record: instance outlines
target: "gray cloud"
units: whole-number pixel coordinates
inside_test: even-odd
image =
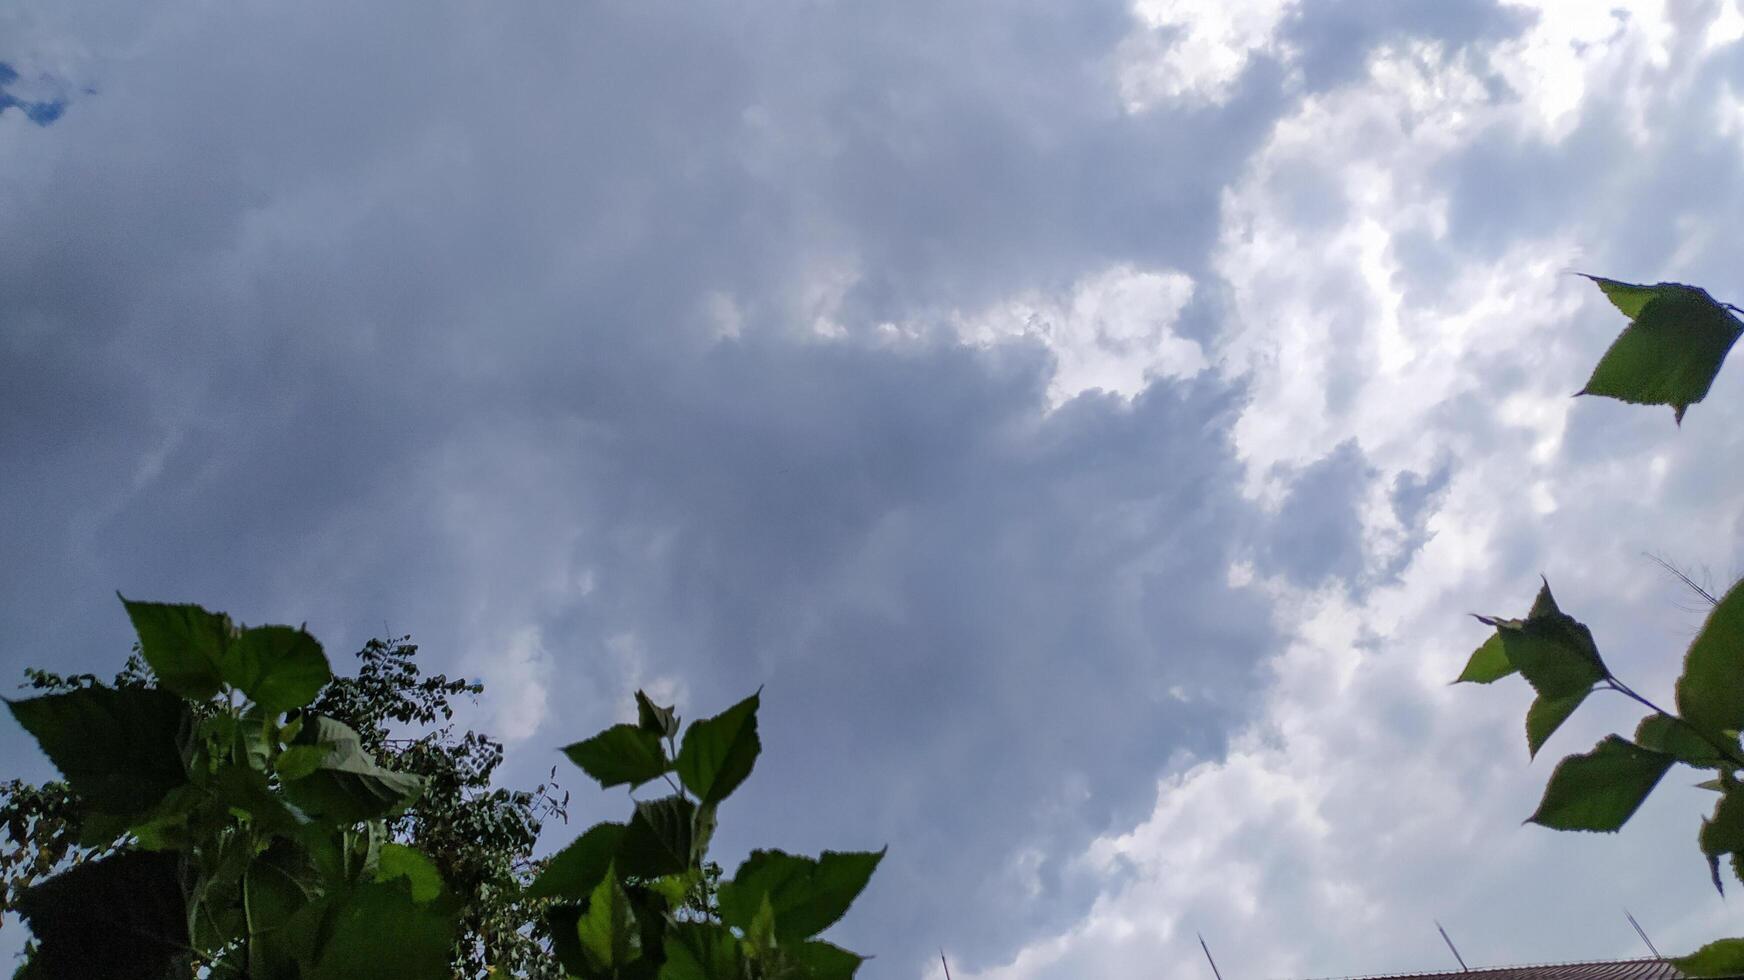
[[[477,722],[526,721],[532,732],[514,751],[519,775],[543,774],[552,747],[607,722],[637,682],[676,688],[693,716],[766,684],[764,768],[727,812],[720,846],[891,846],[891,856],[841,940],[879,954],[872,976],[912,976],[941,944],[972,968],[1081,915],[1098,889],[1068,864],[1089,840],[1145,818],[1162,771],[1216,756],[1257,710],[1264,663],[1284,646],[1263,589],[1229,583],[1230,564],[1249,555],[1301,584],[1356,577],[1363,569],[1357,499],[1379,475],[1355,444],[1300,468],[1276,519],[1243,500],[1232,429],[1250,394],[1239,379],[1158,382],[1131,402],[1092,390],[1048,411],[1049,353],[1025,340],[963,346],[949,321],[1029,291],[1059,292],[1113,264],[1187,272],[1197,285],[1177,332],[1209,344],[1237,313],[1209,258],[1222,231],[1220,194],[1299,97],[1287,65],[1256,59],[1224,103],[1123,112],[1110,60],[1134,21],[1122,4],[810,4],[485,9],[464,5],[158,11],[109,23],[104,4],[41,5],[2,45],[78,48],[65,71],[99,88],[57,122],[1,147],[0,332],[0,554],[0,668],[104,669],[126,649],[125,625],[110,593],[202,601],[250,620],[306,619],[335,655],[384,629],[411,630],[443,668],[480,670],[496,685]],[[1290,21],[1309,91],[1335,86],[1371,46],[1409,35],[1474,45],[1511,27],[1491,6],[1339,4]],[[1330,170],[1292,186],[1303,223],[1338,221]],[[1400,522],[1420,531],[1439,483],[1431,476],[1394,494]],[[1492,248],[1512,233],[1472,202],[1460,247]],[[1504,146],[1459,170],[1537,166],[1533,150]],[[622,808],[583,789],[582,819]],[[10,741],[4,757],[33,774],[26,745]]]

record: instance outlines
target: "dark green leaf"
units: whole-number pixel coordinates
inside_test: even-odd
[[[1744,972],[1744,939],[1722,939],[1708,944],[1696,952],[1684,957],[1671,959],[1671,964],[1684,975],[1691,978],[1710,977],[1735,977]]]
[[[800,975],[812,980],[851,980],[865,958],[827,942],[813,940],[782,948],[786,958],[803,971]]]
[[[1614,832],[1624,825],[1675,761],[1670,755],[1644,749],[1614,734],[1601,741],[1590,753],[1566,757],[1553,772],[1540,805],[1529,821],[1554,829]]]
[[[757,732],[756,712],[759,705],[759,694],[754,694],[716,717],[692,723],[686,731],[675,766],[684,785],[706,805],[717,803],[726,798],[750,774],[761,747]]]
[[[297,744],[328,746],[328,755],[308,776],[283,782],[284,794],[296,805],[308,813],[330,817],[343,823],[353,823],[376,819],[397,811],[412,802],[422,790],[422,780],[417,776],[390,771],[381,767],[363,750],[356,732],[341,723],[322,716],[306,716]]]
[[[1744,729],[1744,683],[1738,683],[1744,675],[1744,579],[1732,586],[1714,607],[1687,652],[1682,675],[1676,683],[1675,696],[1679,715],[1711,737],[1720,737],[1723,732]]]
[[[589,963],[581,945],[578,932],[578,924],[584,911],[584,904],[574,903],[561,903],[548,906],[544,915],[547,930],[552,942],[552,952],[569,976],[584,976],[592,972]]]
[[[1633,741],[1645,748],[1670,754],[1680,762],[1699,768],[1718,769],[1724,764],[1724,757],[1720,750],[1679,719],[1661,714],[1645,716],[1638,726]],[[1735,739],[1730,743],[1736,750],[1737,744]]]
[[[695,805],[685,797],[674,795],[654,800],[638,802],[633,816],[620,839],[615,857],[618,873],[649,879],[685,871],[691,866],[693,822],[696,810]]]
[[[267,712],[275,714],[306,706],[332,678],[328,661],[319,643],[305,631],[284,626],[265,626],[246,630],[231,640],[224,651],[221,666],[224,680],[241,691]]]
[[[1511,675],[1517,670],[1508,659],[1505,647],[1499,635],[1493,635],[1472,654],[1465,668],[1454,683],[1466,682],[1487,684]]]
[[[312,968],[305,973],[306,980],[351,980],[364,974],[375,980],[437,980],[451,976],[450,956],[456,934],[452,917],[431,905],[415,902],[407,881],[364,882],[336,898],[323,928],[329,936]]]
[[[628,898],[615,875],[607,873],[596,886],[576,924],[576,932],[584,955],[595,970],[612,975],[641,956],[641,943],[635,918]]]
[[[1604,280],[1599,285],[1626,316],[1633,309],[1633,318],[1598,363],[1585,387],[1578,393],[1607,396],[1633,404],[1670,404],[1679,423],[1687,407],[1703,400],[1729,351],[1743,330],[1735,317],[1703,289],[1676,283],[1662,283],[1649,287]]]
[[[743,980],[745,969],[739,941],[725,926],[712,923],[674,923],[668,929],[664,949],[666,959],[657,980]]]
[[[1496,627],[1508,661],[1521,673],[1542,697],[1561,699],[1586,691],[1608,675],[1587,626],[1559,611],[1546,582],[1540,591],[1526,620],[1506,620],[1484,617],[1479,619]]]
[[[632,788],[659,777],[670,769],[671,765],[658,736],[633,725],[620,723],[589,739],[566,746],[563,751],[572,761],[600,783],[603,789],[628,783]]]
[[[642,730],[663,738],[675,738],[679,731],[679,723],[673,706],[658,707],[643,691],[638,690],[635,695],[638,708],[638,725]]]
[[[625,829],[624,825],[615,823],[600,823],[591,828],[554,856],[529,887],[528,894],[535,898],[560,898],[578,901],[587,898],[610,867]]]
[[[818,860],[777,851],[756,851],[742,864],[731,882],[721,884],[719,895],[721,918],[727,924],[749,930],[761,904],[767,899],[774,911],[774,936],[782,941],[811,938],[841,918],[868,882],[885,852],[824,852]]]
[[[25,920],[39,945],[31,959],[30,976],[44,980],[164,980],[192,975],[186,952],[189,944],[179,856],[171,853],[127,852],[81,864],[22,893],[12,910]]]
[[[1587,697],[1588,691],[1583,691],[1563,698],[1538,697],[1529,708],[1526,716],[1525,725],[1530,755],[1534,758],[1547,740]]]
[[[136,602],[121,597],[138,636],[141,653],[163,688],[192,700],[205,700],[217,694],[223,687],[222,661],[233,631],[229,618],[222,614],[209,612],[197,605]]]
[[[193,722],[182,699],[167,691],[141,688],[92,687],[7,703],[14,717],[30,733],[80,797],[97,809],[128,817],[145,813],[171,791],[187,783],[186,746]]]

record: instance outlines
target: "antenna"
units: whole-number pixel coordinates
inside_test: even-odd
[[[941,946],[940,953],[942,966],[943,965],[945,976],[945,980],[951,980],[951,977],[944,951]]]
[[[1210,951],[1202,934],[1195,933],[1213,971],[1214,976],[1217,980],[1221,980],[1221,975],[1217,967]]]
[[[1464,972],[1470,972],[1470,969],[1463,959],[1446,931],[1438,921],[1433,920],[1438,930],[1448,947],[1455,957]]]
[[[1643,929],[1628,909],[1624,908],[1624,912],[1626,917],[1644,943],[1652,953],[1655,959],[1663,961],[1663,957],[1651,941]]]

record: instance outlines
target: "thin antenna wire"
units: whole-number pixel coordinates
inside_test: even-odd
[[[1196,933],[1202,948],[1213,971],[1214,976],[1217,980],[1221,980],[1221,975],[1217,967],[1210,951],[1202,934]]]
[[[951,980],[951,977],[944,951],[941,946],[940,950],[941,962],[943,966],[946,980]]]
[[[1446,931],[1438,921],[1433,920],[1442,937],[1460,965],[1463,972],[1470,972],[1470,969],[1465,962]]]
[[[1663,961],[1663,957],[1651,941],[1641,926],[1627,908],[1623,908],[1626,917],[1644,943],[1652,953],[1655,959]]]

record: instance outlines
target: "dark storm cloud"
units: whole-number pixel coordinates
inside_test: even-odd
[[[21,175],[0,184],[0,554],[4,665],[104,670],[128,643],[112,593],[204,602],[251,621],[306,619],[336,657],[382,629],[412,630],[443,667],[536,628],[550,659],[532,691],[551,713],[515,764],[543,773],[543,749],[598,726],[627,694],[613,645],[631,637],[644,674],[682,678],[694,716],[767,684],[765,766],[724,820],[722,846],[891,846],[891,857],[842,940],[881,955],[874,976],[905,976],[943,943],[973,966],[1078,913],[1091,896],[1060,864],[1091,836],[1142,816],[1171,755],[1213,756],[1247,711],[1260,660],[1279,646],[1260,594],[1227,584],[1228,566],[1254,542],[1298,580],[1348,573],[1358,544],[1351,500],[1369,474],[1355,450],[1311,467],[1274,526],[1241,503],[1229,428],[1243,392],[1206,380],[1155,385],[1130,404],[1093,391],[1047,413],[1048,355],[1029,344],[960,347],[940,319],[1027,290],[1059,290],[1114,263],[1183,270],[1204,281],[1183,332],[1209,338],[1223,309],[1206,260],[1217,234],[1218,195],[1290,100],[1279,65],[1256,63],[1224,106],[1122,113],[1108,61],[1132,20],[1119,3],[952,5],[906,3],[503,8],[341,5],[170,13],[128,56],[98,63],[104,93],[5,153]],[[846,337],[810,336],[816,283],[844,269],[846,286],[827,310]],[[718,298],[738,311],[742,336],[720,341],[708,311]],[[1355,48],[1410,25],[1364,13]],[[1358,57],[1299,24],[1318,58]],[[881,341],[882,321],[915,323],[919,338]]]

